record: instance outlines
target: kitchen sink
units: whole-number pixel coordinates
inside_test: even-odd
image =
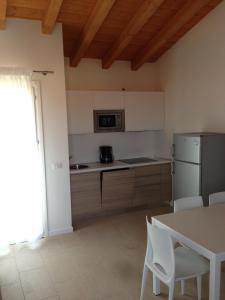
[[[80,164],[73,164],[71,165],[70,166],[70,170],[78,170],[88,168],[88,165]]]
[[[154,162],[158,160],[154,159],[153,159],[145,157],[139,157],[139,158],[123,159],[120,160],[121,162],[129,164],[134,164],[143,163]]]

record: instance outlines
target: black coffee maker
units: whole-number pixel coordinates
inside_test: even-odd
[[[113,162],[113,157],[112,146],[108,146],[104,145],[105,146],[100,146],[99,148],[100,158],[100,162],[103,163],[109,163]]]

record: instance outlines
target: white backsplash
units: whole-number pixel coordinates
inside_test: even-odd
[[[159,157],[167,158],[171,159],[172,157],[172,151],[171,146],[169,140],[164,131],[158,131],[155,135],[155,155]]]
[[[73,156],[71,163],[79,163],[94,162],[99,160],[99,146],[104,145],[110,145],[113,149],[114,159],[130,158],[137,157],[145,156],[150,157],[158,156],[161,151],[158,149],[160,144],[156,141],[163,139],[163,132],[159,131],[146,131],[144,132],[130,132],[108,133],[83,134],[69,135],[69,147],[70,155]]]

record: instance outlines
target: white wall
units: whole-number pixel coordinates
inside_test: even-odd
[[[216,8],[186,35],[157,62],[157,68],[159,88],[165,91],[165,99],[166,109],[165,124],[167,135],[167,139],[171,142],[173,132],[194,131],[212,131],[225,132],[225,37],[225,3],[224,1]],[[165,146],[165,152],[169,153],[169,148]]]
[[[62,32],[61,25],[57,25],[56,29],[52,35],[43,35],[41,32],[41,26],[40,22],[23,20],[9,19],[7,22],[7,26],[6,30],[0,32],[0,65],[10,67],[21,67],[33,70],[53,70],[56,74],[45,76],[40,75],[33,78],[39,79],[41,83],[43,109],[46,169],[48,218],[49,234],[55,234],[72,230],[71,223],[70,189],[69,185],[68,154],[67,122],[66,107],[65,84],[64,63],[62,41]],[[51,165],[55,162],[62,162],[62,169],[52,170]],[[15,160],[17,160],[15,151]]]
[[[73,157],[73,160],[70,162],[79,163],[90,162],[94,162],[99,160],[99,145],[111,145],[113,149],[114,158],[116,159],[138,157],[142,156],[153,157],[155,154],[155,131],[147,131],[145,132],[137,132],[105,133],[86,134],[74,135],[69,135],[69,143],[70,153]]]
[[[101,60],[93,59],[82,59],[79,65],[75,68],[69,67],[69,62],[67,58],[65,61],[66,82],[66,86],[67,90],[122,90],[123,88],[127,90],[144,91],[156,91],[155,65],[150,63],[146,63],[140,70],[136,71],[132,71],[130,66],[130,62],[122,61],[116,61],[112,66],[112,67],[106,70],[102,69]]]

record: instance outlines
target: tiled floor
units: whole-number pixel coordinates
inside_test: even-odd
[[[0,280],[2,300],[20,300],[24,299],[31,300],[133,300],[139,300],[142,271],[145,253],[146,239],[145,215],[156,215],[166,212],[169,208],[162,208],[149,211],[135,212],[94,220],[82,225],[73,233],[44,239],[34,244],[27,244],[14,246],[7,249],[1,249],[0,264]],[[187,294],[182,297],[178,285],[175,300],[187,300],[196,299],[196,290],[194,280],[187,282]],[[148,289],[145,299],[154,300],[168,299],[167,288],[162,285],[162,295],[157,297],[152,294],[151,279],[150,275]],[[206,276],[204,283],[203,299],[207,299],[208,289],[208,280]],[[225,283],[222,287],[223,298],[225,295]]]

